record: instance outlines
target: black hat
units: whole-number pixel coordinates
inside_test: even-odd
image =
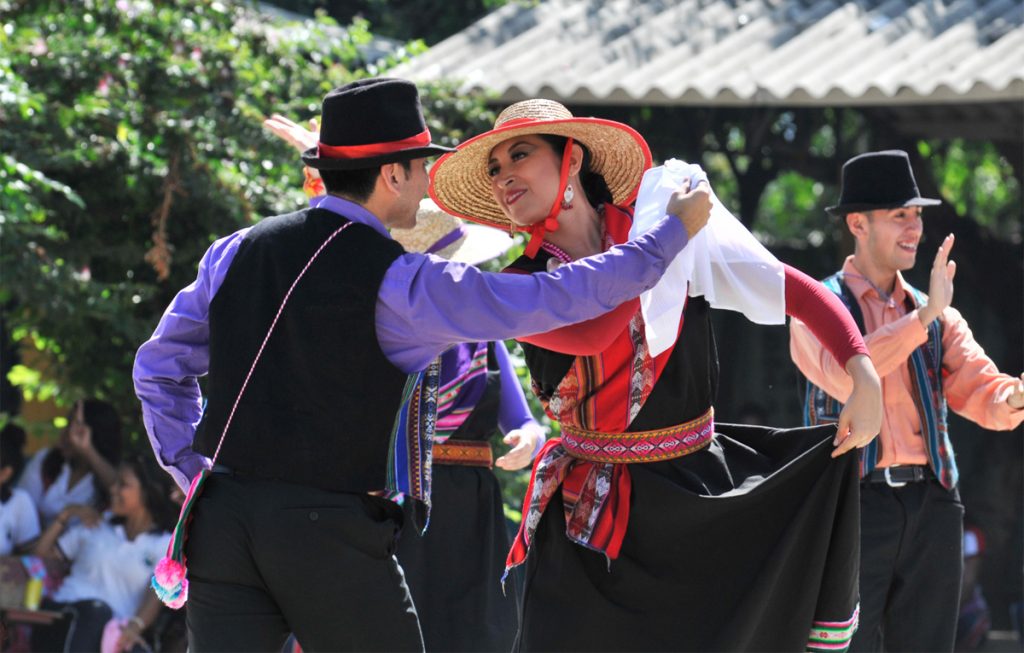
[[[423,116],[416,86],[409,81],[391,78],[371,78],[353,82],[333,90],[323,99],[318,147],[305,150],[302,156],[304,163],[311,167],[324,170],[347,170],[372,167],[445,153],[454,149],[433,144]]]
[[[842,168],[842,183],[839,204],[825,208],[831,214],[841,216],[854,212],[915,206],[929,206],[942,204],[940,200],[921,197],[911,167],[908,154],[900,149],[861,154],[847,161]]]

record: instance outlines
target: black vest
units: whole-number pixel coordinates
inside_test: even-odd
[[[364,225],[354,224],[335,238],[312,264],[292,294],[239,403],[217,461],[241,473],[289,481],[332,491],[361,492],[385,489],[389,440],[407,375],[390,363],[380,349],[375,329],[375,304],[385,271],[403,251],[401,246]],[[209,458],[214,453],[225,424],[248,371],[287,290],[314,253],[334,230],[346,223],[346,218],[322,209],[311,209],[264,219],[246,234],[219,290],[210,303],[210,362],[207,389],[208,402],[194,442],[194,449]]]

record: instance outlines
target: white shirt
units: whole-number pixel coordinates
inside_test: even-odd
[[[72,562],[71,571],[53,597],[58,602],[71,602],[90,599],[98,599],[108,604],[117,618],[128,618],[135,615],[150,588],[150,579],[156,564],[166,553],[171,535],[167,532],[139,534],[134,540],[129,540],[122,525],[112,525],[106,520],[93,527],[73,526],[59,538],[57,543],[64,555]]]
[[[15,547],[23,544],[37,537],[40,533],[40,526],[39,519],[34,502],[28,493],[18,488],[12,488],[12,494],[8,500],[0,505],[0,555],[9,555]]]
[[[88,473],[76,483],[74,487],[68,488],[71,471],[70,465],[65,461],[57,478],[44,492],[42,477],[42,463],[50,449],[44,448],[32,456],[23,471],[18,486],[29,494],[37,507],[42,525],[45,528],[56,518],[64,507],[71,504],[92,505],[96,495],[92,472]]]

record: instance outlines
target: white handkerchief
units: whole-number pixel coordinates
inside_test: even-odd
[[[686,294],[704,297],[712,307],[738,311],[754,322],[764,324],[785,324],[785,286],[783,265],[729,212],[712,192],[713,207],[708,223],[672,262],[660,281],[650,290],[641,295],[641,307],[646,325],[646,337],[651,356],[655,356],[669,348],[675,341]],[[707,177],[698,165],[670,158],[664,165],[648,170],[641,181],[630,238],[643,234],[663,216],[670,195],[687,177],[694,183]]]

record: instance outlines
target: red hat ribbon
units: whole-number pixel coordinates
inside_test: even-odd
[[[547,231],[554,232],[559,228],[557,217],[561,209],[561,204],[568,181],[570,162],[570,156],[573,144],[573,140],[570,136],[567,141],[563,152],[559,187],[552,207],[544,219],[524,229],[531,235],[524,252],[528,258],[534,259],[541,246]]]
[[[357,159],[384,155],[415,148],[428,146],[432,143],[429,128],[418,134],[407,138],[389,142],[361,145],[339,146],[328,145],[321,142],[318,143],[318,155],[324,158],[345,159]]]

